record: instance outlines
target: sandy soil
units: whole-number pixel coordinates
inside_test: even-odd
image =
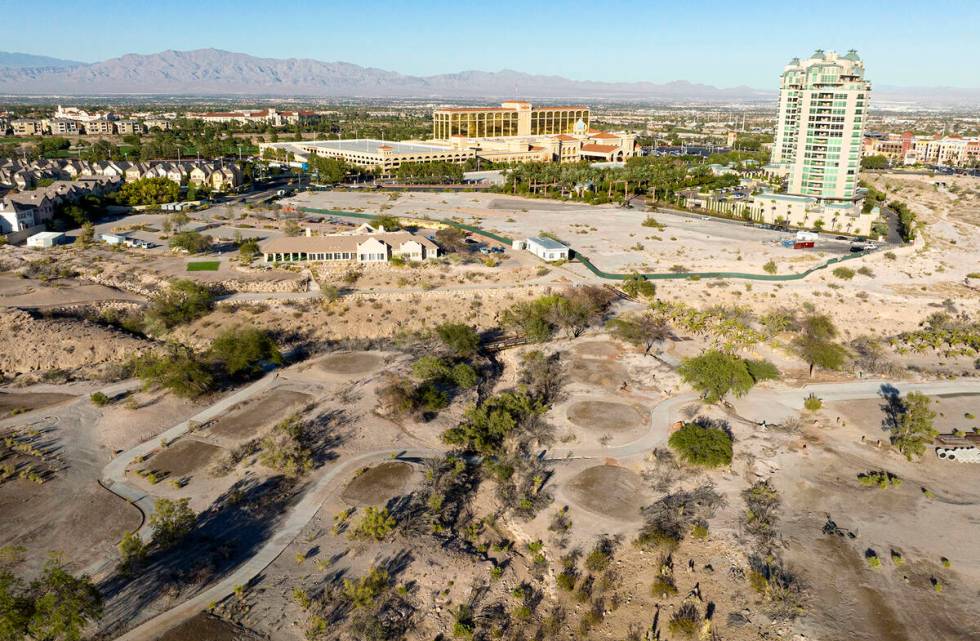
[[[573,503],[587,510],[603,516],[625,521],[634,522],[641,520],[639,509],[648,497],[644,482],[638,474],[626,468],[613,465],[597,465],[586,469],[571,478],[563,487],[563,491]]]
[[[206,429],[208,433],[230,442],[243,441],[256,436],[261,429],[285,417],[313,399],[310,394],[281,388],[276,388],[268,393],[234,407],[229,413],[208,425]]]
[[[341,495],[344,501],[354,506],[377,506],[386,504],[392,498],[406,493],[410,486],[410,482],[415,475],[415,471],[410,464],[399,462],[387,462],[366,469],[358,473],[344,489]]]

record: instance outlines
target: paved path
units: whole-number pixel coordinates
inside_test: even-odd
[[[332,483],[350,471],[371,461],[398,458],[427,458],[441,455],[445,451],[427,449],[397,450],[385,449],[358,454],[328,468],[304,494],[272,536],[256,554],[223,579],[186,601],[146,621],[120,637],[117,641],[146,641],[154,639],[232,593],[236,585],[247,585],[272,564],[303,530],[332,492]],[[740,404],[752,411],[772,412],[777,404],[784,411],[802,409],[804,397],[814,393],[826,402],[878,398],[883,385],[893,386],[902,394],[916,390],[930,395],[949,394],[980,394],[980,379],[918,383],[870,380],[842,383],[813,384],[791,389],[756,389],[740,400]],[[550,454],[553,461],[568,458],[605,459],[627,459],[648,454],[653,448],[663,446],[669,434],[669,426],[676,420],[682,407],[698,398],[695,393],[685,393],[662,400],[652,410],[649,430],[637,440],[620,446],[601,448],[557,449]],[[158,446],[160,437],[171,440],[187,432],[188,424],[186,420],[163,434],[122,454],[105,467],[103,476],[106,482],[112,481],[111,490],[129,500],[131,496],[144,505],[152,502],[148,495],[125,484],[125,468],[133,458],[150,452]],[[271,387],[277,377],[275,371],[237,393],[223,399],[189,420],[203,422],[216,417],[235,404]]]

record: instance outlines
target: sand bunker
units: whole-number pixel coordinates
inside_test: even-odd
[[[573,348],[573,352],[578,356],[588,358],[615,358],[621,355],[622,351],[619,346],[614,343],[606,341],[590,341],[577,344]]]
[[[368,469],[352,479],[342,493],[343,500],[350,504],[360,506],[375,505],[382,505],[392,498],[404,493],[414,472],[411,465],[401,462],[386,462]]]
[[[629,377],[625,368],[617,362],[576,358],[569,369],[570,378],[576,382],[611,390],[617,390]]]
[[[648,424],[650,419],[649,412],[644,408],[617,402],[585,400],[576,402],[569,406],[567,413],[568,419],[577,426],[600,433],[629,431]]]
[[[180,477],[192,474],[207,465],[222,451],[220,447],[207,443],[190,439],[183,439],[172,445],[161,450],[146,463],[143,467],[174,477]]]
[[[367,352],[348,352],[334,354],[326,357],[320,361],[320,366],[323,371],[336,374],[362,374],[370,372],[378,368],[383,362],[383,357],[379,354]]]
[[[206,613],[201,612],[190,619],[171,629],[162,636],[158,637],[156,641],[258,641],[265,637],[234,624]]]
[[[571,501],[583,508],[611,518],[627,521],[640,521],[640,509],[644,502],[643,481],[639,475],[625,468],[608,465],[598,465],[584,470],[571,479],[565,486],[565,492]]]
[[[216,421],[209,429],[213,435],[237,439],[247,439],[255,435],[259,429],[269,424],[285,418],[291,413],[312,400],[312,396],[305,393],[281,389],[277,389],[267,394],[235,406],[232,411]]]
[[[28,411],[50,406],[76,398],[74,395],[58,393],[10,393],[0,392],[0,416]]]

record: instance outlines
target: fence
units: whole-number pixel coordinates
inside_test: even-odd
[[[581,263],[597,277],[609,280],[624,280],[636,274],[647,280],[708,279],[712,278],[727,279],[739,279],[763,281],[785,281],[802,280],[814,272],[825,269],[835,264],[865,256],[865,252],[846,255],[829,259],[800,273],[784,274],[756,274],[731,272],[639,273],[610,273],[599,269],[584,255],[574,251],[574,259]],[[423,224],[428,221],[458,228],[510,246],[514,240],[505,236],[484,230],[476,226],[445,219],[441,220],[431,220],[399,216],[400,219],[413,220]],[[301,207],[300,211],[317,214],[359,218],[368,220],[378,217],[373,214]]]

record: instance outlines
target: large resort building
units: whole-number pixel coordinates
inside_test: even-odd
[[[457,107],[438,109],[433,112],[433,140],[448,140],[454,137],[473,138],[487,138],[571,134],[580,120],[588,128],[590,113],[586,106],[553,106],[535,107],[524,101],[507,101],[496,107]]]
[[[597,131],[589,128],[590,112],[585,106],[555,107],[535,107],[524,101],[503,102],[500,107],[457,107],[437,109],[433,115],[433,140],[396,142],[368,139],[333,141],[329,140],[259,144],[260,155],[305,162],[313,155],[338,158],[355,165],[378,171],[383,175],[391,175],[402,163],[437,162],[462,163],[476,158],[497,163],[536,162],[622,162],[639,154],[635,133]]]

